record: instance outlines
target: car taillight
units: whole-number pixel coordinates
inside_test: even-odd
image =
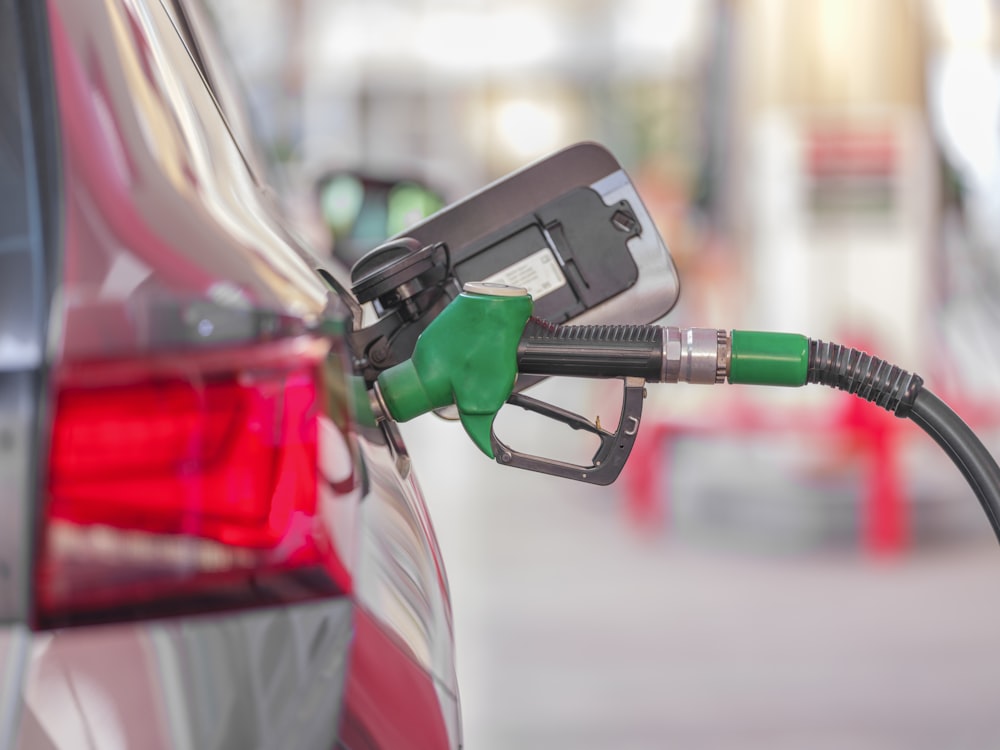
[[[321,420],[329,423],[323,377],[326,343],[310,339],[214,354],[177,355],[140,362],[122,361],[64,365],[56,376],[47,497],[42,517],[37,574],[37,620],[40,627],[142,618],[260,604],[287,602],[348,593],[351,578],[339,555],[323,506],[318,442]]]

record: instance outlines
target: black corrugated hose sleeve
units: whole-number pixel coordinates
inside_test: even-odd
[[[923,385],[921,378],[862,351],[836,344],[810,339],[806,382],[822,384],[852,393],[901,417],[908,416],[913,400]]]
[[[807,382],[823,384],[855,394],[886,409],[900,417],[908,417],[932,437],[952,459],[974,491],[988,518],[996,536],[1000,541],[1000,467],[979,439],[959,416],[923,385],[922,378],[858,350],[810,339]]]

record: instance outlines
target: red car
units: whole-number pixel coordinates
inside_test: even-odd
[[[207,23],[182,0],[0,0],[0,196],[0,534],[0,748],[208,748],[436,748],[462,745],[447,579],[427,512],[400,441],[356,417],[343,334],[350,322],[342,291],[290,234],[266,184]]]

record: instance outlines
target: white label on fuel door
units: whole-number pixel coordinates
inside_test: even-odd
[[[483,280],[487,282],[499,283],[525,288],[535,301],[566,285],[566,279],[552,251],[548,248],[544,248]]]

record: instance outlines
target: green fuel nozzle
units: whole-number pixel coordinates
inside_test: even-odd
[[[502,446],[492,433],[493,420],[506,401],[511,399],[518,373],[588,377],[621,377],[630,379],[631,388],[641,395],[637,382],[721,383],[728,375],[731,382],[790,385],[805,384],[806,338],[787,334],[759,334],[734,331],[731,338],[725,331],[649,326],[553,326],[531,318],[533,302],[524,289],[476,281],[465,285],[463,292],[436,317],[418,339],[411,358],[383,372],[376,381],[385,407],[394,420],[402,422],[455,403],[467,434],[486,455],[506,463],[518,461],[515,451],[494,450]],[[575,415],[557,414],[523,396],[512,400],[518,405],[570,424],[573,428],[595,431],[608,443],[624,448],[628,440],[575,420]],[[642,403],[632,397],[623,416],[637,423]],[[590,471],[582,475],[592,478],[596,472]]]
[[[418,339],[410,359],[383,372],[377,382],[387,409],[396,421],[406,421],[432,410],[455,404],[464,428],[476,445],[491,458],[495,458],[491,442],[491,430],[496,414],[511,395],[518,372],[517,349],[523,331],[532,311],[532,299],[524,289],[481,282],[466,284],[463,292],[437,316]]]

